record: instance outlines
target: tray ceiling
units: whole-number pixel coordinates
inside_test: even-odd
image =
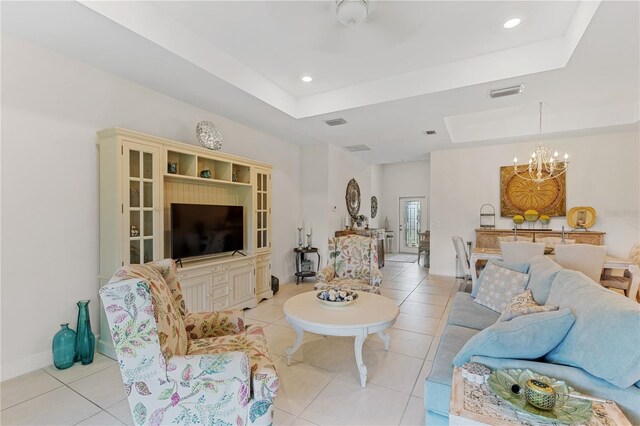
[[[166,94],[298,144],[332,143],[341,147],[364,143],[372,149],[354,154],[366,161],[379,163],[426,158],[434,150],[528,139],[537,134],[537,101],[545,102],[545,135],[567,135],[638,127],[640,81],[639,2],[596,1],[542,2],[511,1],[489,2],[397,2],[373,1],[368,19],[356,27],[344,27],[336,21],[333,1],[309,2],[150,2],[2,2],[2,30]],[[490,90],[524,83],[523,94],[499,99],[488,99]],[[501,29],[506,18],[521,16],[524,22],[513,30]],[[343,117],[348,124],[329,128],[323,121]],[[302,74],[312,74],[314,81],[306,85],[299,80]],[[432,137],[422,133],[430,128],[437,131]]]

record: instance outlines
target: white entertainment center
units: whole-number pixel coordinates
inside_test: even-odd
[[[187,307],[191,312],[251,308],[263,299],[274,297],[271,288],[271,165],[264,163],[126,129],[115,128],[98,132],[100,155],[100,285],[106,284],[118,268],[126,264],[144,263],[170,257],[170,208],[172,203],[179,203],[242,206],[244,214],[244,249],[241,254],[222,254],[193,260],[185,259],[178,271]],[[101,308],[99,351],[111,357],[115,356],[108,327]]]

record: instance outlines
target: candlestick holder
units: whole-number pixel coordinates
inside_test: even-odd
[[[307,248],[311,248],[312,247],[311,238],[312,234],[306,234],[307,240]]]
[[[299,227],[297,228],[298,232],[298,248],[301,249],[302,249],[303,243],[303,236],[302,232],[303,228]]]

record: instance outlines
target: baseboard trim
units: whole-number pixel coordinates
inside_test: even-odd
[[[53,358],[52,351],[46,351],[21,360],[6,364],[2,364],[0,368],[0,381],[8,380],[16,377],[25,374],[53,365]],[[99,352],[104,353],[104,352],[100,350],[100,334],[95,335]],[[111,346],[113,355],[110,357],[115,359],[115,352],[112,345]],[[105,355],[109,356],[106,352]]]
[[[454,270],[444,269],[439,269],[429,268],[429,274],[431,275],[435,275],[451,277],[455,277],[455,272]]]
[[[104,355],[115,360],[117,360],[117,355],[116,357],[115,349],[111,340],[107,341],[102,340],[98,340],[97,347],[98,352],[99,352]]]
[[[47,351],[30,357],[6,364],[2,364],[0,371],[0,381],[8,380],[24,374],[32,372],[39,369],[46,367],[53,364],[52,351]]]

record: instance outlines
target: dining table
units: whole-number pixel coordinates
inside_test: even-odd
[[[629,272],[631,279],[631,284],[627,293],[628,297],[635,301],[640,285],[640,267],[637,263],[630,259],[619,258],[611,256],[607,256],[603,267],[611,269],[624,270]],[[474,289],[477,284],[477,271],[476,266],[478,261],[485,260],[502,260],[501,250],[492,248],[481,248],[475,247],[472,251],[470,260],[472,283]],[[551,259],[555,259],[554,254],[547,254]]]

